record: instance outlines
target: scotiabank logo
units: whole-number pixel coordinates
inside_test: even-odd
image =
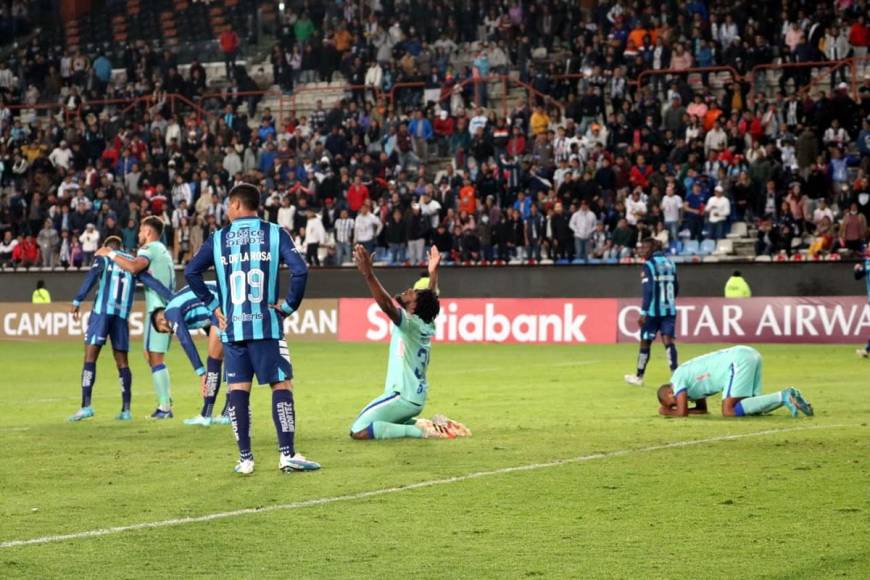
[[[457,299],[441,301],[441,313],[436,321],[436,340],[447,342],[546,343],[612,343],[616,341],[617,331],[616,319],[617,305],[616,300],[532,299]],[[387,341],[390,335],[390,322],[373,301],[368,299],[340,299],[339,304],[339,341]]]

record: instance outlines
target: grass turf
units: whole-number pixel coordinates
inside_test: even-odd
[[[0,433],[0,542],[345,495],[477,472],[675,442],[798,427],[820,427],[675,448],[634,452],[536,470],[500,474],[362,499],[98,537],[0,549],[0,576],[171,577],[209,576],[260,577],[395,577],[443,575],[478,578],[533,577],[772,577],[793,578],[866,577],[870,571],[870,439],[867,428],[868,362],[855,359],[852,348],[824,346],[763,346],[766,393],[794,383],[816,407],[816,418],[794,420],[782,409],[768,417],[725,420],[718,416],[718,400],[710,417],[667,419],[658,416],[653,386],[667,379],[663,350],[655,348],[645,388],[627,387],[620,378],[634,366],[635,348],[628,346],[435,346],[430,374],[431,394],[425,414],[443,412],[470,425],[475,435],[467,440],[354,442],[346,436],[355,414],[382,389],[387,345],[291,344],[296,381],[299,450],[325,466],[318,474],[279,474],[267,389],[255,389],[252,399],[257,473],[246,479],[231,472],[237,454],[229,427],[187,427],[180,420],[199,411],[197,381],[176,344],[168,360],[173,379],[176,420],[155,423],[143,419],[153,408],[153,390],[137,343],[131,355],[134,378],[133,423],[112,420],[120,403],[115,370],[107,352],[99,362],[94,401],[97,417],[80,425],[64,422],[78,405],[81,345],[57,343],[2,343],[0,361],[7,374],[0,387],[5,410]],[[712,348],[681,345],[682,360]]]

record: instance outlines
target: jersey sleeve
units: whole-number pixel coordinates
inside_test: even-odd
[[[687,374],[684,372],[680,372],[684,369],[678,368],[673,374],[671,380],[672,387],[674,396],[681,392],[688,390],[689,386],[687,379]]]
[[[279,249],[282,263],[286,264],[290,271],[290,283],[288,292],[282,305],[282,311],[286,314],[291,314],[298,309],[303,299],[307,282],[308,272],[307,264],[293,242],[289,234],[284,230],[280,228],[279,233],[280,238]]]
[[[82,301],[84,300],[98,280],[105,267],[105,258],[101,257],[96,257],[92,266],[86,275],[84,280],[73,300],[73,305],[77,307],[81,305]]]
[[[197,375],[201,376],[205,373],[205,369],[198,351],[188,328],[179,310],[173,309],[166,313],[167,320],[169,321],[177,338]]]
[[[214,265],[213,245],[215,236],[211,235],[203,244],[200,249],[187,265],[185,269],[185,278],[188,284],[199,300],[209,308],[212,312],[220,306],[219,302],[215,295],[211,292],[204,280],[203,274]]]
[[[144,286],[154,291],[164,300],[168,302],[171,298],[173,294],[171,289],[168,288],[146,271],[142,271],[139,275],[135,276]]]
[[[151,263],[155,257],[154,252],[154,248],[153,244],[149,244],[137,250],[137,257],[143,257],[148,261],[149,267]]]
[[[642,273],[642,289],[643,295],[642,310],[642,314],[646,315],[648,312],[654,296],[653,295],[655,288],[654,284],[655,278],[653,267],[650,262],[645,262]]]

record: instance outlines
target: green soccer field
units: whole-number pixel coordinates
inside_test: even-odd
[[[255,389],[252,399],[257,473],[244,479],[231,472],[237,453],[229,427],[187,427],[180,420],[199,412],[197,381],[177,344],[169,356],[177,418],[156,424],[143,418],[154,408],[152,387],[138,344],[134,346],[134,422],[114,422],[120,396],[113,364],[107,355],[99,363],[92,421],[74,425],[64,421],[78,406],[81,345],[54,343],[1,343],[0,362],[6,374],[0,389],[4,406],[0,442],[0,577],[229,577],[396,578],[444,576],[469,578],[578,577],[686,578],[753,577],[799,578],[866,577],[870,574],[870,431],[868,427],[870,365],[845,346],[763,346],[766,392],[797,385],[817,409],[816,418],[792,419],[784,409],[762,418],[721,419],[715,400],[709,418],[667,419],[657,416],[654,386],[667,379],[663,350],[655,348],[645,388],[623,385],[621,376],[634,367],[634,346],[434,346],[426,415],[441,411],[466,423],[475,433],[471,439],[355,442],[346,435],[357,412],[382,390],[387,345],[291,344],[296,380],[299,451],[324,464],[320,473],[280,474],[267,389]],[[679,353],[683,360],[712,348],[683,345]]]

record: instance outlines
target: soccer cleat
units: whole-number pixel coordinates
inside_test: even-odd
[[[803,398],[802,394],[794,387],[786,389],[784,404],[786,406],[793,417],[797,417],[799,412],[803,413],[806,416],[813,416],[814,412],[811,404]]]
[[[320,469],[321,465],[313,461],[307,460],[302,454],[297,453],[292,456],[281,454],[279,460],[279,468],[283,473],[288,473],[296,471],[312,471]]]
[[[228,425],[232,423],[228,415],[221,415],[220,416],[211,418],[211,425]]]
[[[453,436],[450,438],[471,436],[471,431],[466,426],[443,415],[439,414],[432,417],[432,423],[435,427],[444,429],[449,434]]]
[[[157,420],[169,419],[174,417],[174,416],[171,410],[165,411],[158,408],[151,414],[149,418]]]
[[[132,415],[130,411],[128,410],[123,410],[117,415],[115,417],[116,420],[125,421],[131,421],[132,419]]]
[[[423,432],[423,439],[456,439],[456,434],[447,425],[447,418],[443,415],[435,415],[430,422],[428,419],[418,419],[415,426]]]
[[[76,422],[85,420],[90,418],[94,416],[94,410],[89,406],[83,407],[73,415],[68,418],[68,421],[72,422]]]
[[[255,464],[253,459],[240,459],[234,468],[235,472],[241,475],[248,475],[252,474],[254,470]]]
[[[861,357],[867,359],[865,358],[870,358],[870,351],[867,350],[863,348],[861,348],[856,350],[856,354]]]
[[[192,418],[186,419],[182,422],[186,425],[198,425],[206,427],[210,426],[212,423],[212,417],[206,417],[199,415]]]
[[[638,386],[643,386],[644,384],[643,378],[633,374],[626,374],[624,377],[625,382],[631,385]]]

